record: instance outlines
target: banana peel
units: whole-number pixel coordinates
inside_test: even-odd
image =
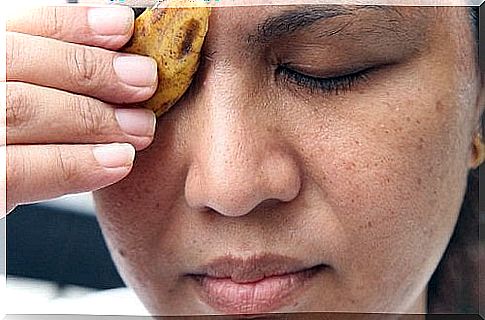
[[[164,113],[179,100],[190,85],[199,64],[201,50],[208,28],[208,24],[211,7],[198,7],[182,8],[170,7],[168,8],[157,8],[147,9],[139,16],[135,20],[133,36],[122,50],[124,52],[150,56],[156,60],[158,69],[158,87],[153,97],[144,102],[141,106],[153,110],[158,117]]]

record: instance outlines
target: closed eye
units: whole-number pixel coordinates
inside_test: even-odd
[[[293,83],[301,87],[308,89],[312,92],[316,91],[327,94],[342,94],[350,91],[358,84],[363,81],[367,81],[369,77],[368,76],[372,68],[368,68],[357,72],[331,77],[325,77],[325,78],[308,75],[293,69],[287,65],[279,65],[276,69],[276,74],[281,77],[282,77],[283,81]]]

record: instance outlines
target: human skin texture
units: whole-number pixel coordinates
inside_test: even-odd
[[[481,86],[473,35],[466,8],[417,8],[268,6],[213,9],[200,68],[190,89],[178,104],[158,120],[154,141],[150,147],[138,153],[131,173],[119,183],[94,192],[98,217],[112,255],[125,282],[134,289],[151,313],[159,315],[316,311],[375,312],[426,312],[427,284],[447,245],[454,228],[465,191],[467,173],[473,160],[472,141],[479,123]],[[323,266],[294,289],[248,289],[236,281],[258,268],[258,262],[271,264],[271,258],[257,260],[264,255],[289,257],[300,267]],[[200,274],[208,263],[220,260],[231,256],[236,261],[222,282],[203,287],[191,274]],[[365,79],[348,82],[334,88],[327,82],[311,88],[315,81],[285,74],[286,68],[311,77],[332,78],[371,68]],[[282,19],[283,15],[298,23],[298,28]],[[277,286],[279,280],[272,279],[267,286]],[[288,265],[276,259],[275,264]]]

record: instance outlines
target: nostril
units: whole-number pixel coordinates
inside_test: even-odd
[[[258,206],[263,209],[270,208],[274,208],[278,206],[278,205],[282,203],[282,200],[274,198],[270,198],[272,199],[267,199],[260,203]]]
[[[225,205],[220,202],[212,204],[209,204],[206,208],[210,209],[211,211],[223,216],[230,217],[239,217],[244,216],[250,213],[259,203],[259,201],[254,201],[253,203],[249,203],[249,201],[238,201],[238,203],[230,203]]]

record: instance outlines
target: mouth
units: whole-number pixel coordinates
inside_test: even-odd
[[[185,275],[193,280],[195,289],[202,301],[218,311],[233,314],[243,314],[264,313],[274,311],[284,306],[295,302],[296,294],[301,292],[309,281],[329,266],[322,264],[308,266],[297,260],[277,255],[252,256],[248,259],[236,258],[229,256],[219,258],[204,266],[195,272]]]

